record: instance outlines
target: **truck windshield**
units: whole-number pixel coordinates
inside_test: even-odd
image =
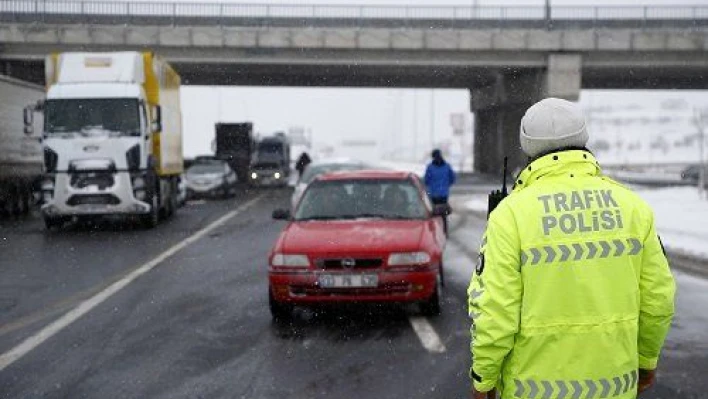
[[[92,131],[99,130],[127,136],[140,136],[140,122],[138,100],[130,98],[117,98],[115,99],[67,99],[47,100],[45,107],[45,120],[46,132],[50,134],[59,133],[88,133]]]
[[[259,143],[258,148],[259,155],[260,154],[274,155],[278,155],[282,154],[282,144],[280,143]]]

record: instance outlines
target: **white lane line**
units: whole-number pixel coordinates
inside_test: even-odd
[[[237,215],[241,213],[261,199],[262,195],[245,203],[237,209],[229,212],[207,226],[168,249],[155,258],[140,266],[124,277],[90,298],[84,301],[55,321],[45,327],[35,334],[29,337],[12,349],[0,355],[0,372],[4,369],[25,355],[93,309],[142,275],[148,272],[165,260],[196,241]]]
[[[427,351],[431,353],[443,353],[447,350],[433,327],[425,317],[412,316],[409,317],[409,321],[421,342]]]

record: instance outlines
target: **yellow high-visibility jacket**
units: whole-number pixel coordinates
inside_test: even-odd
[[[630,190],[601,174],[600,167],[590,152],[579,150],[569,150],[546,155],[532,162],[520,175],[511,194],[491,213],[480,251],[480,259],[468,290],[469,313],[472,320],[472,367],[469,374],[478,391],[500,390],[502,399],[636,398],[638,369],[654,369],[673,317],[675,284],[655,228],[653,213],[649,206]]]

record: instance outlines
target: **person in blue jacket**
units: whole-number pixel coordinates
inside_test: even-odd
[[[427,166],[424,179],[427,193],[431,201],[435,205],[448,205],[448,201],[450,188],[455,182],[455,174],[452,168],[444,159],[440,150],[436,149],[432,151],[432,162]],[[443,218],[445,232],[447,235],[447,217]]]

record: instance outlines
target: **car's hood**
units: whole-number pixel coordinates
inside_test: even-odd
[[[342,221],[316,221],[294,222],[290,223],[281,236],[277,252],[335,256],[337,255],[376,254],[384,255],[396,251],[414,251],[419,250],[421,239],[427,227],[427,221],[419,220],[360,220]]]

